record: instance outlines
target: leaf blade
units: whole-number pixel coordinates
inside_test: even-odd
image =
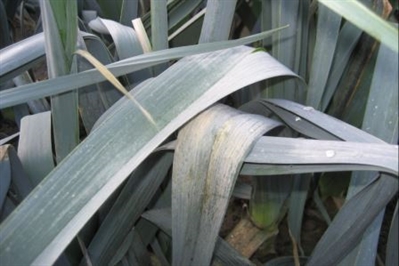
[[[113,119],[109,119],[90,134],[73,153],[48,175],[40,186],[5,222],[0,225],[0,232],[3,236],[0,243],[0,258],[4,261],[24,264],[29,263],[52,263],[89,218],[137,165],[153,151],[165,138],[197,113],[228,94],[251,83],[270,77],[294,74],[265,53],[252,53],[252,49],[245,47],[238,47],[214,53],[196,56],[182,60],[153,80],[135,89],[133,94],[147,110],[151,112],[161,129],[158,133],[144,117],[136,115],[138,110],[128,101],[124,101]],[[24,229],[29,238],[20,243],[18,239],[12,237],[16,231],[23,233]],[[20,262],[16,262],[15,252],[19,254],[19,248],[24,248],[24,256],[18,256]],[[214,82],[200,77],[210,75]],[[52,200],[56,195],[59,199],[56,206]],[[123,141],[128,134],[133,141]],[[154,97],[162,100],[153,105]],[[244,75],[245,71],[254,70],[250,75]],[[207,63],[208,68],[203,68],[204,59]],[[149,90],[154,93],[142,93]],[[68,193],[71,188],[75,193]],[[140,124],[140,130],[135,126]],[[81,156],[87,158],[82,161]],[[159,107],[162,103],[164,108]]]

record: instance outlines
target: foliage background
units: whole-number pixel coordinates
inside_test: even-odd
[[[1,33],[0,106],[2,110],[1,171],[1,240],[0,259],[6,263],[157,265],[207,265],[212,262],[233,265],[304,263],[311,265],[393,265],[397,260],[397,145],[398,137],[398,53],[397,4],[384,1],[361,1],[370,9],[365,9],[356,1],[341,1],[334,7],[334,1],[202,1],[198,0],[150,1],[5,1],[1,2]],[[74,54],[76,49],[88,50],[99,62],[95,69],[82,57]],[[276,30],[270,39],[266,33],[231,42],[225,40],[281,27],[289,24],[288,28]],[[239,47],[173,61],[186,56],[246,44],[254,42],[257,50]],[[323,237],[314,237],[310,248],[302,247],[303,241],[316,232]],[[15,121],[19,134],[12,135],[4,128]],[[306,221],[318,227],[305,235]],[[279,251],[278,241],[285,241],[286,252]],[[230,212],[238,203],[245,211]],[[100,71],[102,63],[109,69]]]

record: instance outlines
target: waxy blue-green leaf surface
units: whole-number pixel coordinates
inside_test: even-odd
[[[131,101],[124,101],[112,118],[108,119],[89,135],[58,167],[53,170],[29,197],[0,227],[0,232],[3,236],[0,243],[0,257],[2,261],[22,264],[37,263],[52,264],[76,234],[100,206],[137,166],[168,136],[193,116],[219,99],[240,88],[263,79],[283,75],[294,75],[290,71],[265,53],[252,53],[252,49],[245,47],[238,47],[223,51],[190,57],[182,60],[153,80],[134,90],[133,95],[155,120],[157,128],[144,117]],[[27,237],[23,239],[14,237],[16,233]],[[23,251],[25,256],[16,256]]]

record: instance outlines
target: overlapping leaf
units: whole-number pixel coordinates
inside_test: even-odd
[[[268,131],[280,125],[275,121],[259,116],[241,114],[237,111],[223,106],[215,106],[203,113],[180,131],[174,159],[172,207],[173,261],[174,265],[208,265],[211,260],[216,239],[222,223],[227,206],[230,197],[244,157],[249,151],[255,140]]]
[[[122,101],[118,111],[95,130],[54,170],[49,174],[41,184],[17,210],[0,226],[1,240],[0,257],[2,261],[24,264],[31,263],[52,263],[90,217],[128,175],[171,133],[193,116],[219,99],[230,93],[251,83],[267,78],[282,75],[294,75],[290,71],[265,53],[252,53],[252,48],[238,47],[209,54],[194,56],[182,60],[150,82],[133,90],[134,96],[153,117],[158,125],[159,131],[140,113],[129,100]],[[14,236],[18,233],[27,236],[23,240]],[[23,251],[25,256],[16,256]]]
[[[215,246],[214,257],[224,263],[231,265],[254,265],[249,260],[237,253],[237,251],[233,248],[224,240],[218,237],[217,242]],[[156,225],[170,236],[172,235],[172,220],[171,209],[155,209],[157,210],[152,210],[145,212],[142,216]]]
[[[110,71],[117,77],[164,62],[174,59],[180,58],[191,55],[209,52],[246,44],[263,39],[284,28],[281,28],[231,41],[226,41],[175,48],[155,52],[134,57],[119,61],[115,63],[107,65]],[[37,83],[6,90],[0,92],[0,108],[4,108],[32,100],[54,95],[99,82],[106,80],[97,70],[84,71],[84,72]]]
[[[30,178],[34,186],[38,185],[41,181],[54,167],[51,140],[51,112],[45,112],[40,114],[24,117],[21,123],[21,129],[18,150],[18,155],[27,174]]]

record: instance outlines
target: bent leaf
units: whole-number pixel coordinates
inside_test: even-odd
[[[239,47],[217,52],[189,57],[180,61],[154,79],[137,87],[132,94],[154,118],[160,130],[156,131],[146,118],[136,113],[140,111],[129,101],[122,101],[117,111],[97,128],[93,130],[89,136],[42,181],[38,187],[13,213],[7,220],[0,225],[0,233],[2,237],[0,244],[0,258],[2,262],[26,265],[31,263],[50,264],[54,262],[68,244],[88,220],[111,194],[144,159],[173,132],[195,115],[215,102],[236,90],[263,79],[284,75],[296,76],[292,72],[265,53],[252,53],[253,49],[246,47]],[[24,238],[17,237],[24,234]]]
[[[181,58],[185,56],[210,52],[229,48],[254,42],[265,38],[286,27],[276,29],[235,40],[230,41],[226,41],[181,47],[162,50],[125,59],[112,64],[107,65],[107,68],[117,77],[171,60]],[[32,100],[41,98],[65,92],[88,85],[103,81],[105,81],[105,77],[100,74],[97,70],[89,70],[83,72],[45,81],[27,85],[16,88],[0,91],[0,109],[12,106]]]

